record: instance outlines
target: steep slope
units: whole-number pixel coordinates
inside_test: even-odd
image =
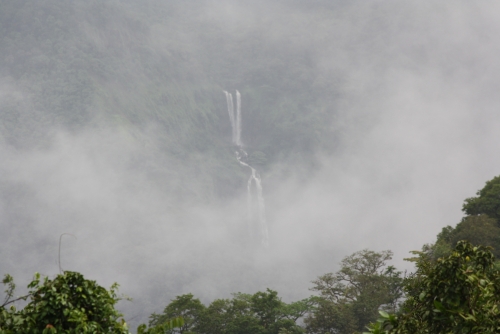
[[[206,161],[203,174],[180,167],[175,177],[185,179],[202,178],[199,183],[212,185],[193,190],[176,188],[175,192],[184,191],[185,197],[210,198],[230,195],[239,188],[238,170],[217,172],[230,164],[230,127],[225,111],[223,89],[238,89],[242,92],[244,110],[243,141],[261,164],[265,167],[293,156],[310,159],[313,151],[326,141],[331,113],[325,112],[328,103],[318,104],[319,95],[326,86],[318,87],[307,44],[302,43],[304,36],[293,39],[291,35],[270,37],[265,27],[273,28],[272,17],[263,15],[259,29],[235,18],[227,29],[227,22],[204,11],[211,5],[200,1],[181,5],[173,1],[120,2],[98,1],[2,1],[0,5],[0,82],[2,86],[0,128],[1,138],[5,143],[20,148],[48,144],[54,129],[80,131],[85,128],[120,128],[136,141],[153,144],[155,155],[165,156],[184,166],[199,164],[199,159]],[[249,7],[255,17],[262,15],[255,7]]]

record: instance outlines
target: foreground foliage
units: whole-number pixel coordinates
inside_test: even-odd
[[[118,284],[114,283],[108,291],[94,281],[85,279],[83,275],[77,272],[65,271],[64,274],[57,275],[53,280],[46,277],[41,281],[40,274],[36,273],[33,280],[28,286],[29,291],[27,295],[13,299],[15,286],[12,276],[6,274],[2,283],[7,286],[5,293],[6,297],[0,308],[0,334],[24,333],[29,334],[50,334],[54,333],[77,334],[95,333],[104,334],[129,334],[128,327],[120,312],[115,309],[115,305],[120,299],[117,295]],[[138,334],[150,334],[163,333],[174,328],[182,327],[184,323],[182,317],[175,317],[171,319],[164,319],[162,324],[148,328],[144,325],[139,325]],[[29,303],[22,309],[18,311],[12,304],[17,301],[30,299]]]
[[[95,281],[87,280],[80,273],[67,271],[62,274],[58,275],[52,280],[47,277],[41,280],[40,275],[36,273],[32,282],[28,285],[29,294],[19,299],[29,300],[28,304],[22,309],[18,311],[14,306],[6,307],[16,300],[10,300],[13,296],[15,286],[11,277],[7,275],[3,282],[8,286],[6,292],[8,296],[0,310],[0,334],[17,333],[44,333],[129,333],[125,321],[121,318],[121,314],[114,308],[119,299],[116,293],[118,285],[114,284],[109,291],[98,285]]]
[[[405,290],[407,298],[402,307],[400,314],[389,314],[381,312],[382,318],[370,326],[370,333],[389,333],[400,334],[423,333],[500,333],[500,311],[498,307],[500,303],[500,273],[495,264],[494,256],[488,248],[481,246],[475,246],[465,241],[459,241],[453,252],[447,256],[434,261],[424,252],[414,252],[419,256],[412,260],[416,261],[417,272],[405,282]]]

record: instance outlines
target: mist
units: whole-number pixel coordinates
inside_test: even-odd
[[[310,296],[311,281],[324,273],[336,271],[341,258],[366,248],[378,251],[389,249],[394,252],[393,264],[401,271],[413,267],[402,259],[432,241],[443,227],[460,222],[462,203],[499,172],[500,118],[498,114],[500,78],[497,36],[500,32],[497,3],[456,1],[452,3],[380,1],[267,1],[193,1],[188,4],[124,1],[115,1],[98,11],[106,21],[102,26],[84,7],[75,9],[82,21],[76,24],[85,41],[101,52],[115,52],[127,67],[114,69],[115,79],[94,79],[107,89],[83,100],[78,126],[70,126],[33,93],[30,81],[5,72],[0,80],[0,104],[19,108],[14,129],[6,112],[2,119],[0,151],[1,274],[10,273],[22,287],[35,271],[53,277],[61,269],[77,271],[107,287],[118,281],[122,292],[134,299],[119,305],[132,324],[146,321],[151,312],[160,312],[177,294],[192,293],[205,303],[238,292],[252,293],[271,287],[288,301]],[[231,146],[231,131],[223,89],[242,92],[243,143],[251,150],[266,152],[269,163],[261,168],[269,235],[268,248],[249,242],[246,233],[246,181],[250,172],[238,165]],[[191,65],[188,72],[165,78],[166,86],[194,96],[191,102],[177,93],[164,97],[171,104],[205,103],[212,114],[189,116],[198,127],[187,124],[173,109],[163,120],[153,115],[153,102],[144,106],[134,97],[156,91],[153,76],[136,62],[147,48],[152,64],[159,67],[176,52],[172,45],[183,45],[182,60]],[[299,113],[315,108],[323,128],[311,129],[309,121],[297,124],[291,110]],[[218,133],[198,150],[185,150],[183,143],[200,140],[209,123]],[[285,107],[293,95],[303,97],[304,105],[287,107],[291,113],[272,113],[274,96]],[[147,14],[154,18],[132,30],[126,30],[127,21],[115,19],[115,10],[130,21]],[[253,64],[275,52],[282,57],[261,71],[251,72]],[[111,33],[122,30],[135,31],[139,37],[123,33],[121,41]],[[284,123],[294,125],[294,135],[285,136]],[[62,236],[60,265],[58,261],[59,236],[64,232],[76,236]],[[282,74],[283,80],[265,77],[267,72]],[[254,53],[234,56],[244,46]],[[149,114],[138,121],[131,112]],[[293,64],[307,64],[307,71],[298,70]],[[162,125],[175,119],[176,126]],[[174,87],[174,78],[184,86]],[[228,33],[210,35],[211,30]],[[206,53],[209,60],[198,59]]]

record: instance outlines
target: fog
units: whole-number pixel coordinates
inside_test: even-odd
[[[89,125],[74,132],[56,124],[37,124],[51,134],[45,144],[21,149],[5,142],[0,145],[0,183],[4,190],[0,204],[1,247],[1,273],[11,273],[19,286],[24,286],[35,271],[52,277],[58,273],[58,239],[63,232],[76,236],[62,236],[61,269],[77,271],[107,287],[116,281],[134,301],[119,303],[127,319],[145,322],[151,312],[159,312],[177,295],[190,292],[203,301],[229,297],[232,292],[252,293],[267,288],[276,289],[286,302],[311,295],[311,281],[323,273],[336,271],[341,258],[366,248],[378,251],[389,249],[394,252],[393,264],[400,270],[412,270],[412,266],[403,260],[409,252],[433,242],[443,226],[457,224],[463,215],[461,208],[465,198],[473,196],[488,180],[499,174],[500,117],[497,110],[500,100],[499,47],[495,38],[500,33],[499,4],[495,2],[464,2],[400,1],[289,2],[200,1],[195,5],[176,6],[180,21],[190,16],[191,27],[220,26],[244,34],[261,32],[258,43],[307,52],[314,71],[308,74],[319,87],[331,87],[331,124],[326,124],[335,134],[334,149],[314,151],[316,168],[310,169],[295,158],[275,163],[262,174],[271,246],[249,245],[246,236],[246,185],[243,181],[237,196],[209,201],[180,200],[175,197],[175,171],[187,169],[194,189],[206,186],[197,184],[197,175],[207,169],[203,156],[184,162],[179,156],[157,155],[163,138],[153,119],[140,127],[141,141],[114,127]],[[27,105],[36,104],[21,86],[6,77],[1,80],[0,104],[8,97]],[[150,46],[160,53],[166,52],[170,37],[158,24],[150,29]],[[224,95],[221,89],[218,114],[230,144],[230,132]],[[243,142],[251,142],[259,130],[245,128],[245,93],[242,89]],[[196,29],[179,33],[195,55],[198,50]],[[236,78],[216,84],[227,90],[240,88],[223,86],[245,83],[245,78]],[[37,131],[36,118],[28,117],[26,133]],[[157,179],[151,171],[159,168],[168,172]],[[210,70],[197,67],[192,71],[201,70],[210,81]],[[152,10],[162,5],[151,1]],[[236,162],[226,168],[241,168]],[[166,26],[178,25],[173,18]]]

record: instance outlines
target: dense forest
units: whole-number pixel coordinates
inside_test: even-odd
[[[143,324],[142,331],[172,330],[186,332],[290,333],[363,332],[385,310],[387,316],[375,323],[389,331],[394,313],[428,307],[407,302],[420,288],[406,279],[439,269],[438,260],[457,254],[486,261],[484,267],[495,267],[497,263],[458,241],[491,247],[492,255],[499,257],[500,233],[497,198],[499,155],[495,144],[500,140],[496,67],[500,67],[495,32],[500,32],[496,8],[459,1],[457,6],[428,1],[384,2],[306,0],[58,0],[0,0],[0,271],[7,289],[0,320],[31,326],[21,318],[39,314],[39,298],[51,286],[84,285],[110,322],[102,324],[88,314],[70,312],[71,322],[127,332]],[[241,97],[241,145],[234,145],[229,102],[224,92]],[[259,242],[252,229],[268,231],[268,243]],[[459,203],[492,177],[476,197],[466,198],[462,214]],[[106,291],[116,280],[132,303],[116,294],[116,286]],[[411,262],[402,261],[409,251],[423,247]],[[405,330],[421,328],[419,324],[404,323]],[[23,288],[35,271],[41,276]],[[480,279],[494,280],[489,271]]]

